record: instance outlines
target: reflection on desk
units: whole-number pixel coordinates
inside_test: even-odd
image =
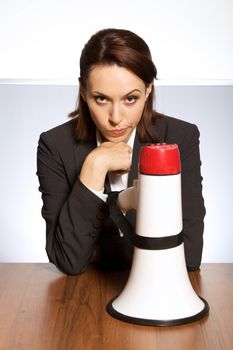
[[[70,350],[74,349],[85,350],[158,350],[188,350],[233,350],[233,264],[203,264],[200,271],[189,273],[190,280],[197,294],[203,296],[208,302],[210,306],[210,314],[201,320],[190,324],[172,327],[149,327],[125,323],[110,316],[106,311],[107,302],[120,293],[124,287],[128,276],[128,272],[106,272],[98,270],[93,264],[81,276],[67,276],[58,271],[52,264],[0,264],[0,350],[12,350],[16,349],[29,350]]]

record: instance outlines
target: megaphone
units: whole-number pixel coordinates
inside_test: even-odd
[[[122,292],[108,303],[107,310],[111,316],[123,321],[136,324],[160,326],[174,326],[194,322],[204,317],[209,311],[209,306],[207,302],[196,294],[190,282],[185,261],[182,227],[181,175],[181,170],[179,150],[177,144],[156,144],[142,147],[139,159],[139,189],[136,222],[136,232],[129,226],[123,214],[119,215],[117,206],[110,205],[110,214],[121,230],[129,236],[134,245],[134,251],[132,265],[128,280]]]

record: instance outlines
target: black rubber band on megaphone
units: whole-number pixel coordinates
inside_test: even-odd
[[[117,200],[119,192],[113,192],[109,193],[107,202],[109,206],[109,213],[111,218],[115,224],[131,242],[135,246],[142,249],[151,250],[161,250],[173,248],[180,245],[183,241],[183,234],[182,230],[179,234],[170,236],[162,237],[147,237],[139,235],[136,233],[134,228],[129,222],[121,211],[117,204]]]

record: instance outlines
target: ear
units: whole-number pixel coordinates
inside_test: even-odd
[[[86,102],[86,93],[84,88],[80,82],[79,88],[80,94],[84,101]]]
[[[152,83],[150,84],[146,87],[146,100],[148,98],[151,92],[153,84],[152,86]]]

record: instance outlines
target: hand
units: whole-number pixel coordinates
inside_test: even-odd
[[[124,213],[131,209],[133,209],[137,210],[138,202],[139,184],[139,180],[134,180],[133,183],[133,187],[126,188],[126,189],[119,193],[118,198],[118,205],[120,208]]]
[[[117,171],[122,172],[129,172],[131,165],[131,158],[132,148],[125,143],[123,142],[118,143],[108,142],[104,142],[92,152],[92,156],[96,157],[96,159],[101,167],[105,169],[106,173],[109,172],[113,172]]]
[[[119,143],[107,142],[103,142],[100,146],[96,148],[89,154],[85,160],[81,170],[80,177],[80,181],[86,186],[90,188],[98,191],[103,189],[106,176],[108,172],[117,172],[122,173],[129,172],[131,165],[131,158],[132,148],[125,143],[121,142]]]

